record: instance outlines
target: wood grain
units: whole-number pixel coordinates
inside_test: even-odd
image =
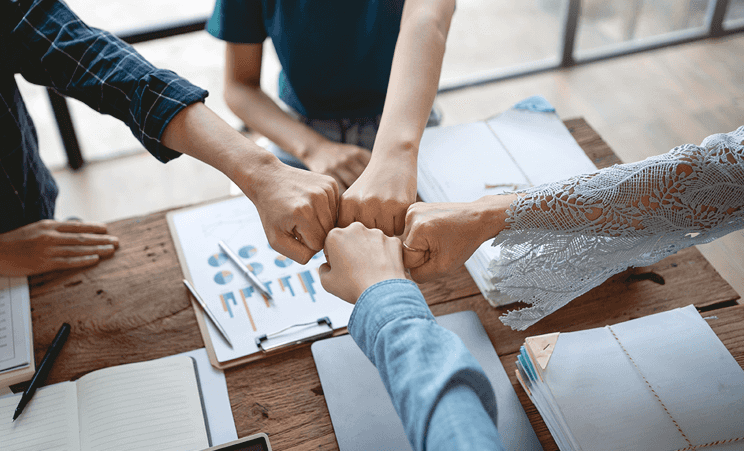
[[[48,274],[29,278],[36,359],[40,360],[63,321],[72,324],[72,332],[48,379],[47,384],[74,379],[100,368],[161,357],[202,347],[203,343],[187,293],[181,282],[182,276],[163,212],[116,222],[109,225],[109,231],[120,238],[121,247],[114,257],[90,269]],[[512,376],[514,356],[525,337],[547,332],[576,330],[602,326],[690,304],[707,310],[706,314],[719,317],[710,323],[740,364],[744,363],[744,306],[735,306],[739,297],[695,248],[688,248],[650,267],[633,269],[617,275],[524,332],[515,332],[502,325],[498,317],[515,306],[495,309],[489,306],[464,268],[440,280],[420,286],[435,315],[473,309],[477,313],[505,367],[545,449],[557,449],[535,409]],[[276,450],[338,449],[326,404],[310,350],[307,346],[225,371],[237,432],[241,437],[258,432],[267,432]],[[610,149],[582,118],[566,121],[567,127],[598,168],[620,162]],[[17,392],[23,385],[13,387]]]

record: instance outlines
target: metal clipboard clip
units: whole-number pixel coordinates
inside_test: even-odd
[[[333,335],[333,329],[331,321],[329,317],[323,317],[313,322],[296,324],[270,334],[265,334],[258,337],[254,340],[257,346],[263,353],[266,353],[288,347],[327,337]],[[273,338],[284,334],[293,329],[302,328],[312,326],[327,326],[327,330],[323,330],[308,336],[294,338],[268,346],[264,346],[265,342]]]

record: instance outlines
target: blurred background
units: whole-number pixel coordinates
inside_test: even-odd
[[[485,119],[532,95],[542,95],[555,106],[561,118],[584,117],[624,162],[637,161],[689,142],[698,144],[709,134],[732,131],[744,123],[744,32],[744,0],[459,0],[448,39],[437,102],[444,115],[443,126]],[[185,156],[164,166],[148,154],[119,121],[100,115],[74,99],[67,102],[84,164],[79,170],[71,169],[46,90],[16,78],[38,129],[42,156],[61,186],[56,215],[60,218],[75,216],[94,221],[110,221],[227,196],[231,190],[229,180],[216,170]],[[136,49],[156,66],[171,69],[211,92],[206,104],[237,129],[243,126],[222,100],[224,44],[203,31],[197,31],[135,44]],[[134,35],[173,24],[195,24],[211,15],[212,0],[66,0],[73,10],[91,25],[121,35]],[[701,249],[740,294],[744,293],[744,234],[739,232]],[[265,45],[262,79],[264,89],[275,97],[279,64],[269,40]],[[731,246],[739,246],[732,256]]]

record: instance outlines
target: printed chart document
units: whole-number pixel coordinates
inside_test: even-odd
[[[171,451],[201,450],[210,446],[204,416],[194,360],[189,357],[181,356],[107,368],[89,373],[75,382],[64,382],[39,389],[16,421],[12,422],[12,416],[22,394],[0,398],[0,449],[7,451],[38,449],[50,450],[117,451],[146,450]]]
[[[662,450],[666,451],[699,449],[744,450],[744,371],[695,308],[690,306],[595,329],[528,337],[518,357],[517,377],[544,420],[561,450]]]
[[[425,202],[472,202],[484,196],[532,187],[586,173],[595,172],[596,168],[573,138],[550,104],[542,97],[533,97],[517,104],[507,111],[486,121],[452,126],[427,128],[422,137],[418,159],[418,192]],[[465,265],[482,293],[493,306],[503,305],[514,301],[499,294],[495,289],[489,269],[490,263],[500,255],[500,249],[491,245],[492,240],[487,240],[473,255]]]
[[[26,277],[10,277],[0,276],[0,386],[7,386],[27,380],[32,377],[35,370],[33,349],[29,289]]]
[[[275,333],[294,325],[305,325],[290,329],[272,338],[268,343],[291,342],[331,329],[325,324],[317,324],[318,319],[328,317],[334,330],[346,328],[353,306],[326,292],[321,286],[318,269],[325,261],[324,253],[319,252],[305,266],[293,261],[272,249],[267,239],[256,208],[244,195],[235,198],[168,213],[168,223],[178,252],[182,270],[228,334],[233,344],[231,348],[195,303],[195,310],[205,344],[213,366],[225,368],[264,356],[256,342],[257,338]],[[219,240],[224,241],[262,282],[274,300],[270,302],[257,292],[248,279],[218,245]]]

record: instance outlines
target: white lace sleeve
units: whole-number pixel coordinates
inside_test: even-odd
[[[632,266],[650,265],[688,246],[705,243],[744,227],[744,126],[734,132],[709,136],[699,147],[689,144],[675,148],[668,153],[631,164],[616,165],[594,173],[521,191],[520,198],[511,204],[507,228],[496,237],[493,244],[502,246],[500,257],[492,262],[491,268],[499,295],[531,304],[528,308],[509,312],[501,317],[503,323],[515,329],[523,330],[614,275]]]

